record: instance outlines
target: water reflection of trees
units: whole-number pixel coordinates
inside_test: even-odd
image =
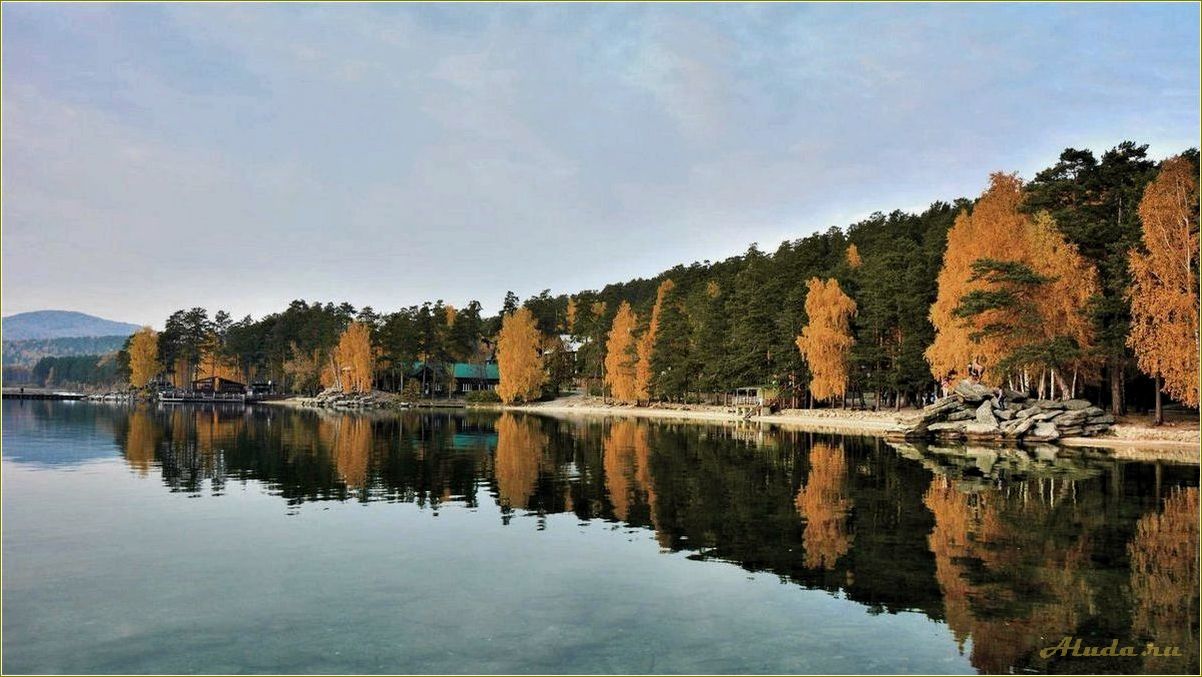
[[[842,445],[836,446],[823,442],[815,442],[809,452],[810,474],[797,494],[795,504],[799,514],[805,521],[803,536],[806,566],[813,568],[831,569],[838,559],[850,550],[853,538],[848,529],[848,514],[852,505],[845,486],[847,478],[847,465]]]
[[[493,500],[504,520],[532,514],[543,527],[555,513],[572,513],[579,520],[614,520],[653,531],[662,547],[700,559],[719,559],[864,604],[873,614],[916,610],[943,622],[980,671],[1192,671],[1198,655],[1145,663],[1143,659],[1039,658],[1038,650],[1070,634],[1088,644],[1153,641],[1197,645],[1197,468],[1067,458],[1041,450],[896,449],[876,439],[837,437],[763,427],[593,419],[562,421],[523,415],[405,413],[376,416],[255,409],[228,411],[181,408],[172,411],[132,410],[118,426],[127,462],[139,474],[158,468],[171,488],[198,493],[210,480],[218,493],[223,481],[257,481],[292,504],[318,500],[403,501],[437,509],[448,502],[470,506]]]
[[[537,421],[533,418],[504,413],[496,423],[497,437],[494,471],[498,489],[498,499],[502,509],[525,509],[536,487],[544,455],[549,439],[540,429]]]
[[[1141,518],[1136,527],[1136,533],[1129,546],[1131,561],[1131,588],[1135,604],[1132,634],[1139,640],[1180,647],[1186,663],[1191,662],[1196,666],[1198,661],[1199,502],[1198,488],[1173,488],[1160,513],[1151,513]],[[1180,670],[1184,663],[1181,659],[1153,656],[1146,659],[1143,668],[1149,672],[1172,672]]]

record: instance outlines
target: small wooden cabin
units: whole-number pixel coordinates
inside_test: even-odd
[[[192,389],[194,392],[219,394],[245,394],[247,390],[245,384],[218,376],[203,378],[192,381]]]

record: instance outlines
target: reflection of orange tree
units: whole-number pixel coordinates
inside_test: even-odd
[[[806,483],[799,490],[795,500],[798,513],[806,522],[803,534],[806,567],[828,569],[833,567],[838,559],[849,551],[854,537],[848,530],[848,513],[854,504],[846,491],[847,467],[844,451],[841,446],[837,448],[825,443],[815,442],[809,454],[810,470]]]
[[[156,451],[161,433],[153,417],[145,407],[138,407],[131,412],[129,419],[128,430],[124,447],[126,460],[130,467],[143,476],[147,475],[150,468],[154,461]]]
[[[616,516],[623,521],[629,518],[632,502],[636,500],[636,491],[645,496],[654,520],[654,504],[655,498],[650,469],[650,447],[646,428],[631,420],[620,420],[612,424],[603,442],[603,460],[608,493]]]
[[[1056,542],[1047,523],[1066,516],[1053,517],[1050,502],[1044,502],[1043,495],[1018,484],[1012,494],[989,490],[977,493],[961,492],[947,477],[935,476],[924,496],[924,503],[935,517],[935,525],[927,540],[936,560],[936,577],[943,594],[947,622],[961,648],[965,639],[972,637],[971,663],[979,670],[990,673],[1008,672],[1033,651],[1048,645],[1048,639],[1072,634],[1078,625],[1081,612],[1092,604],[1092,595],[1083,575],[1091,553],[1088,534],[1067,543]],[[1075,521],[1088,521],[1087,510],[1075,510],[1071,517]],[[1037,601],[1026,601],[1038,590]],[[1078,532],[1088,533],[1086,524]]]
[[[1131,559],[1131,587],[1135,604],[1133,626],[1133,633],[1138,640],[1154,642],[1159,646],[1179,646],[1189,665],[1197,666],[1198,652],[1199,508],[1198,488],[1174,489],[1165,503],[1162,513],[1145,515],[1137,524],[1135,536],[1128,547]],[[1150,672],[1179,672],[1182,666],[1182,658],[1162,658],[1148,657],[1145,669]]]
[[[345,414],[336,419],[322,419],[319,424],[318,432],[319,436],[329,449],[339,474],[348,487],[364,487],[367,482],[368,468],[373,441],[372,421],[366,417]]]
[[[498,486],[499,498],[502,508],[525,509],[537,483],[542,456],[549,442],[548,437],[539,429],[535,420],[506,413],[497,422],[496,427],[498,436],[495,457],[495,475]]]

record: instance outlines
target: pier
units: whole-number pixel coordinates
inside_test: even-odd
[[[36,388],[28,388],[21,387],[17,388],[3,388],[3,399],[42,400],[81,400],[85,398],[85,394],[65,391],[54,391]]]

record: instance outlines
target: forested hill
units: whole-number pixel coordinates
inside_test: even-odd
[[[31,339],[15,341],[3,340],[3,365],[7,367],[20,366],[31,367],[44,357],[98,356],[117,352],[122,348],[128,335],[114,335],[112,336],[91,336],[43,339]]]
[[[139,329],[138,325],[110,320],[79,312],[55,310],[46,310],[14,314],[2,319],[3,341],[15,341],[31,339],[49,339],[79,337],[128,336]]]
[[[1196,345],[1171,345],[1172,357],[1153,354],[1159,335],[1197,335],[1197,151],[1191,148],[1172,161],[1149,158],[1146,146],[1125,142],[1101,154],[1070,148],[1027,182],[1007,173],[981,177],[982,196],[935,203],[921,213],[889,212],[763,249],[754,244],[743,254],[720,261],[677,266],[658,275],[569,294],[545,292],[524,300],[507,293],[500,317],[484,318],[476,300],[454,309],[440,301],[387,309],[357,308],[349,303],[295,301],[277,314],[235,321],[226,313],[197,308],[175,312],[157,337],[157,363],[181,383],[199,373],[217,372],[243,378],[271,378],[290,390],[311,391],[338,380],[328,377],[346,327],[356,319],[370,328],[371,377],[376,388],[397,388],[412,364],[486,360],[504,318],[520,307],[530,310],[540,343],[545,393],[571,383],[614,392],[614,378],[638,380],[641,385],[618,399],[682,399],[744,386],[771,385],[789,399],[865,398],[878,405],[914,403],[936,391],[936,375],[947,376],[981,354],[990,365],[990,377],[1059,395],[1080,393],[1119,412],[1130,398],[1153,395],[1146,364],[1171,364],[1180,372],[1164,388],[1193,401],[1197,390],[1173,386],[1198,363]],[[1189,283],[1155,303],[1178,303],[1183,311],[1159,319],[1142,305],[1140,331],[1133,330],[1133,299],[1155,296],[1135,292],[1138,272],[1146,282],[1164,255],[1147,249],[1147,242],[1180,238],[1180,248],[1191,250]],[[579,349],[574,359],[562,364],[556,341],[568,334]],[[1168,321],[1189,324],[1187,309],[1194,308],[1193,331],[1158,325]],[[799,339],[808,328],[811,361],[803,360]],[[1192,223],[1189,232],[1163,231],[1168,223]],[[1146,224],[1140,209],[1155,217]],[[1138,258],[1143,273],[1130,266]]]

